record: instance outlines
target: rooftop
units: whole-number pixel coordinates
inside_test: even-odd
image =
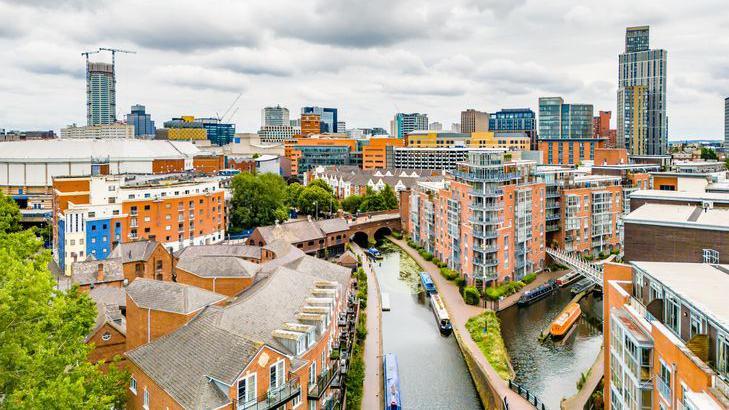
[[[689,228],[719,230],[722,231],[729,231],[729,209],[725,208],[720,208],[704,209],[699,206],[648,203],[631,212],[630,214],[624,217],[624,222],[640,224],[668,226],[680,226]]]
[[[81,285],[88,285],[120,281],[124,281],[124,275],[122,267],[121,259],[117,258],[108,258],[105,260],[94,260],[79,261],[72,264],[72,282]],[[100,281],[98,277],[99,268],[103,269],[103,277]]]
[[[226,277],[233,278],[237,277],[250,278],[254,277],[256,273],[259,269],[259,265],[248,261],[236,256],[206,255],[181,258],[177,264],[177,268],[191,273],[197,276],[209,278],[215,278]]]
[[[151,256],[158,244],[156,241],[144,240],[140,241],[121,243],[115,247],[109,255],[107,259],[119,259],[123,263],[142,261],[147,261]]]
[[[208,305],[217,303],[225,299],[225,296],[193,286],[172,282],[161,281],[142,278],[136,278],[127,288],[127,294],[134,302],[137,306],[150,309],[182,314],[188,314],[196,311]]]
[[[193,258],[203,256],[235,256],[256,259],[261,259],[261,247],[241,244],[212,244],[210,245],[199,245],[186,247],[176,252],[175,256],[179,258]]]
[[[729,202],[729,194],[725,193],[695,192],[676,191],[654,190],[637,190],[630,194],[630,199],[656,199],[682,201],[700,201]]]
[[[632,265],[672,290],[671,291],[692,305],[698,310],[710,316],[725,329],[729,329],[729,306],[726,302],[726,297],[729,293],[729,265],[716,265],[692,263],[658,262],[633,262]]]
[[[93,158],[112,161],[127,160],[178,159],[191,158],[200,151],[192,143],[185,141],[149,140],[135,139],[47,139],[45,140],[35,140],[0,142],[0,161],[7,162],[50,162],[89,161]]]

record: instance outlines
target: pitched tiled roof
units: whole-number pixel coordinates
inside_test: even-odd
[[[225,296],[196,287],[173,282],[168,282],[142,278],[136,278],[127,288],[127,293],[137,306],[157,310],[183,314],[189,314],[205,306],[213,304],[225,299]]]
[[[270,243],[279,240],[284,240],[290,243],[298,243],[313,240],[324,239],[324,234],[315,221],[307,219],[302,219],[288,222],[257,228],[266,243]]]
[[[322,231],[326,234],[328,234],[337,232],[348,231],[349,227],[345,219],[341,218],[334,218],[321,220],[316,221],[317,224]]]
[[[206,255],[208,256],[190,257],[181,258],[177,264],[177,268],[181,269],[201,277],[238,277],[249,278],[254,277],[256,273],[259,269],[259,265],[235,256],[220,256]]]
[[[206,255],[223,256],[236,256],[257,259],[261,259],[261,248],[257,246],[253,246],[240,244],[215,244],[209,245],[188,246],[178,251],[175,255],[179,258],[197,257]]]
[[[215,409],[230,402],[226,392],[221,391],[211,379],[232,386],[240,373],[255,356],[262,345],[215,325],[220,308],[210,307],[178,330],[128,352],[125,355],[186,409]]]
[[[72,274],[71,276],[72,282],[81,285],[85,285],[106,283],[124,280],[124,275],[122,267],[121,259],[117,258],[108,258],[105,260],[89,260],[76,262],[72,264]],[[98,273],[99,265],[103,268],[104,276],[102,280],[98,280]]]
[[[94,328],[89,336],[94,333],[97,329],[105,323],[109,323],[123,334],[126,334],[126,321],[119,308],[126,305],[126,290],[124,287],[108,286],[97,286],[89,291],[89,295],[95,302],[97,309],[97,315]]]
[[[159,242],[147,240],[138,241],[122,243],[113,249],[108,258],[121,258],[122,263],[141,261],[147,261]]]

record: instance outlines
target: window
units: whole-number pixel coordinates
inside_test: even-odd
[[[711,249],[703,249],[703,261],[704,263],[713,264],[718,264],[719,262],[719,252],[715,250]]]
[[[670,388],[671,384],[671,372],[667,365],[661,360],[660,367],[659,376],[657,380],[658,388],[660,394],[667,400],[671,400],[671,392]]]
[[[720,334],[717,340],[717,348],[718,352],[717,357],[717,367],[721,375],[726,376],[729,372],[729,335],[724,334]]]
[[[241,408],[246,405],[255,401],[256,397],[257,385],[256,374],[251,374],[239,380],[237,388],[238,390],[237,395],[238,407]]]
[[[314,385],[316,382],[316,362],[312,360],[312,364],[310,368],[309,375],[309,385]]]
[[[284,385],[285,379],[285,375],[284,371],[285,363],[283,360],[280,360],[270,367],[270,376],[269,389],[274,390],[279,388]]]
[[[666,297],[664,300],[664,308],[665,324],[677,334],[680,334],[680,305],[677,299],[672,296],[666,295]]]
[[[111,334],[109,332],[105,332],[102,336],[102,340],[105,341],[109,341],[111,338]]]
[[[150,205],[145,205],[144,208],[145,212],[146,211],[150,210]]]
[[[148,391],[146,387],[144,389],[143,404],[143,408],[145,409],[149,409],[150,407],[150,396]]]
[[[130,381],[130,386],[129,388],[132,393],[136,395],[137,393],[137,382],[134,376],[131,376]]]

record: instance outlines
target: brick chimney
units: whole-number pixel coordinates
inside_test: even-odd
[[[105,275],[104,271],[104,267],[103,263],[99,263],[97,266],[97,270],[96,281],[99,282],[103,282],[104,280]]]

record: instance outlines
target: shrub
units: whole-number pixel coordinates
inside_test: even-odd
[[[463,298],[465,302],[470,305],[476,305],[479,303],[480,295],[477,289],[473,286],[465,286],[463,292]]]
[[[518,291],[525,286],[524,282],[520,281],[513,281],[504,283],[496,287],[487,288],[485,292],[485,296],[491,300],[497,300],[503,297],[508,296]]]
[[[611,252],[611,254],[616,255],[618,255],[620,252],[620,250],[616,248],[617,249],[613,249]]]
[[[395,238],[400,240],[401,239],[403,238],[403,234],[399,231],[393,231],[391,235]]]
[[[361,406],[363,390],[364,374],[364,360],[362,350],[359,345],[355,345],[353,349],[352,355],[346,379],[346,408],[359,409]]]
[[[530,274],[523,276],[525,277],[521,279],[524,284],[528,284],[532,282],[536,279],[537,275],[536,273],[531,273]]]
[[[440,272],[443,277],[450,281],[454,280],[460,276],[459,273],[451,269],[445,267],[441,267],[443,268],[440,268]]]
[[[500,321],[493,311],[488,311],[471,318],[466,323],[466,327],[472,339],[477,345],[486,358],[502,379],[507,380],[512,377],[512,372],[509,363],[509,357],[501,333]],[[486,327],[486,332],[483,331]]]
[[[366,312],[362,310],[360,310],[358,324],[357,322],[356,328],[356,332],[357,340],[362,342],[365,338],[367,334],[366,321]]]
[[[594,256],[590,254],[583,256],[583,260],[584,259],[587,261],[592,261],[594,260]]]
[[[466,282],[466,279],[462,277],[459,276],[459,277],[455,279],[455,284],[460,288],[464,287]]]

